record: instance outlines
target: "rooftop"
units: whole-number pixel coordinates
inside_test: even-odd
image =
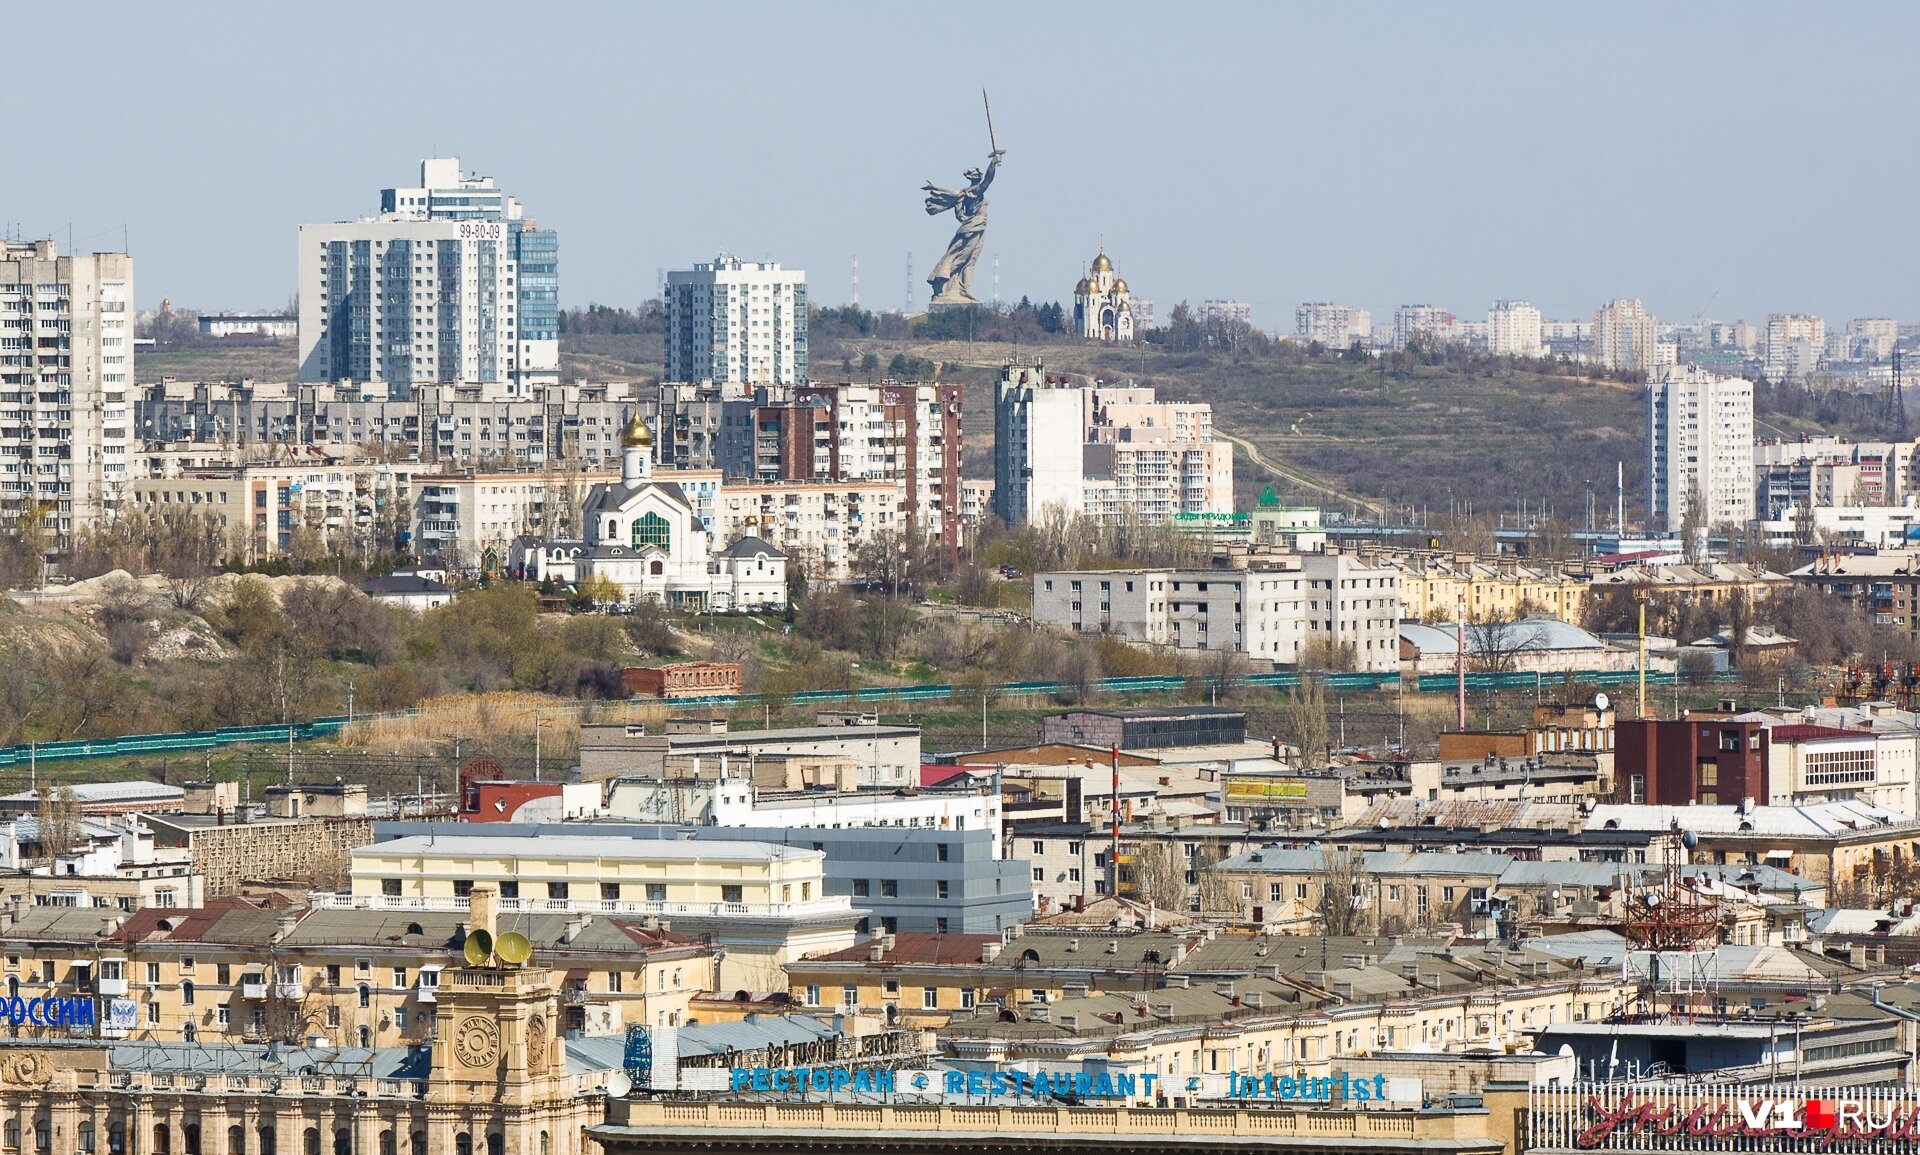
[[[353,854],[429,858],[527,858],[577,860],[619,859],[645,861],[762,863],[823,858],[821,851],[749,841],[691,841],[674,838],[643,839],[630,837],[535,835],[431,835],[401,837],[354,849]]]

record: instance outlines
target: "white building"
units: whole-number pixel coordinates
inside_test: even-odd
[[[1891,357],[1899,339],[1899,324],[1893,318],[1857,318],[1848,322],[1845,329],[1845,355],[1849,360],[1869,362],[1887,361]]]
[[[1048,572],[1034,575],[1034,620],[1073,632],[1110,634],[1138,643],[1187,649],[1232,651],[1258,662],[1295,665],[1313,640],[1352,650],[1354,669],[1372,671],[1398,668],[1399,574],[1350,554],[1318,553],[1270,558],[1265,564],[1242,570],[1153,570]]]
[[[1126,281],[1117,275],[1111,261],[1102,249],[1076,287],[1074,295],[1075,324],[1082,338],[1110,343],[1125,343],[1133,340],[1135,328],[1130,295]]]
[[[653,432],[636,413],[622,434],[623,465],[620,483],[593,486],[583,507],[584,548],[575,564],[580,582],[602,579],[612,582],[630,604],[644,600],[718,609],[782,606],[786,603],[786,556],[756,538],[744,538],[716,554],[712,534],[679,484],[653,478]]]
[[[1395,348],[1404,348],[1417,337],[1430,341],[1446,341],[1454,339],[1456,318],[1443,308],[1427,304],[1409,304],[1398,307],[1394,312],[1392,341]]]
[[[1207,299],[1192,307],[1192,318],[1196,323],[1204,326],[1216,320],[1241,324],[1251,325],[1251,306],[1247,303],[1231,299]]]
[[[1649,516],[1652,526],[1672,532],[1680,529],[1691,499],[1701,502],[1700,523],[1703,529],[1728,524],[1744,526],[1754,517],[1753,383],[1741,378],[1719,378],[1693,365],[1666,369],[1648,390],[1649,470]]]
[[[748,762],[717,758],[709,776],[618,778],[607,784],[605,814],[609,817],[651,823],[674,823],[735,828],[804,829],[892,827],[990,831],[997,858],[1003,831],[999,796],[993,792],[845,790],[775,791],[756,788]]]
[[[60,257],[52,240],[26,244],[0,243],[0,522],[10,526],[35,508],[47,511],[42,528],[63,539],[110,515],[118,506],[127,483],[133,439],[130,386],[134,375],[133,262],[126,254],[100,253]]]
[[[1371,315],[1367,310],[1325,302],[1311,302],[1299,305],[1296,310],[1296,335],[1303,342],[1316,342],[1329,348],[1346,349],[1352,342],[1369,340],[1372,332]]]
[[[421,161],[421,187],[384,189],[380,214],[347,223],[301,225],[299,232],[299,376],[305,381],[385,382],[403,386],[439,382],[505,382],[521,387],[558,380],[558,234],[537,228],[517,200],[496,189],[491,178],[462,175],[458,156]]]
[[[1638,299],[1618,299],[1608,302],[1595,310],[1591,337],[1593,362],[1606,369],[1651,373],[1659,359],[1657,323]]]
[[[1542,334],[1542,319],[1540,310],[1523,300],[1503,299],[1494,302],[1488,316],[1488,350],[1496,356],[1537,357],[1543,353]]]
[[[808,382],[808,305],[805,272],[771,263],[748,262],[722,255],[712,262],[696,264],[692,270],[677,270],[667,273],[666,381],[678,382],[746,383],[760,385],[796,385]]]
[[[298,336],[297,317],[280,314],[213,313],[200,315],[198,319],[199,329],[202,335],[220,338],[236,336],[258,336],[276,339],[290,339]]]
[[[1766,321],[1763,350],[1763,375],[1771,382],[1802,379],[1816,371],[1822,362],[1826,348],[1826,326],[1823,318],[1815,315],[1793,314],[1772,314]]]
[[[1047,375],[1039,364],[1006,366],[996,391],[995,512],[1010,526],[1054,516],[1083,516],[1110,523],[1135,518],[1149,524],[1163,524],[1185,514],[1230,513],[1233,506],[1232,445],[1214,437],[1209,404],[1160,402],[1151,388],[1093,385]]]

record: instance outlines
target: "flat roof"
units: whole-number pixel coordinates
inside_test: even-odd
[[[673,838],[650,839],[603,836],[515,835],[433,835],[403,837],[356,848],[352,853],[428,857],[516,857],[578,860],[603,858],[682,861],[703,860],[758,862],[824,857],[819,851],[756,841],[690,841]]]

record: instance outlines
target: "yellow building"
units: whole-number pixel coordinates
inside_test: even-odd
[[[786,986],[781,968],[790,958],[852,946],[858,914],[847,897],[826,895],[822,851],[756,842],[654,840],[600,836],[461,835],[405,837],[355,849],[352,858],[352,899],[358,907],[381,910],[463,910],[475,889],[496,889],[503,915],[536,912],[594,913],[667,919],[676,930],[707,936],[723,951],[719,983],[728,989],[769,990]]]
[[[1422,621],[1453,621],[1464,603],[1468,621],[1507,618],[1543,613],[1577,624],[1584,614],[1587,585],[1582,579],[1565,576],[1552,566],[1530,566],[1508,558],[1483,559],[1470,555],[1421,552],[1379,554],[1378,560],[1401,573],[1401,594],[1404,618]]]
[[[332,1046],[402,1047],[431,1040],[442,1012],[437,995],[447,967],[459,961],[465,913],[350,909],[270,909],[231,899],[200,908],[140,910],[129,917],[108,909],[31,907],[0,936],[6,993],[23,998],[98,996],[104,1012],[118,1002],[124,1016],[111,1037],[156,1042],[306,1042],[318,1036]],[[716,989],[716,950],[706,942],[642,918],[556,912],[504,916],[499,925],[526,935],[533,949],[526,967],[562,993],[562,1028],[601,1034],[633,1025],[676,1026],[689,1020],[688,1004],[701,992]]]

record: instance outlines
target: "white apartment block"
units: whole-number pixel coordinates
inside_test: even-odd
[[[1823,318],[1815,315],[1791,314],[1773,314],[1768,317],[1765,328],[1762,353],[1764,378],[1775,382],[1802,379],[1814,373],[1822,363],[1826,349],[1826,326]]]
[[[1651,373],[1659,361],[1657,323],[1638,299],[1616,299],[1595,310],[1591,338],[1592,343],[1591,360],[1604,369]]]
[[[1671,533],[1680,529],[1692,494],[1698,492],[1704,528],[1728,524],[1744,526],[1755,517],[1753,385],[1745,379],[1717,377],[1693,365],[1668,368],[1648,390],[1649,476],[1649,517],[1651,525]]]
[[[1316,638],[1352,647],[1356,670],[1396,670],[1398,662],[1399,574],[1350,554],[1323,553],[1272,558],[1267,564],[1243,570],[1151,570],[1049,572],[1034,575],[1034,620],[1073,632],[1110,634],[1141,644],[1172,646],[1181,650],[1231,650],[1259,663],[1298,664],[1307,645]]]
[[[1403,349],[1417,337],[1432,341],[1446,341],[1455,339],[1456,318],[1443,308],[1427,304],[1411,304],[1398,307],[1394,312],[1392,341],[1394,348]]]
[[[1192,319],[1203,326],[1214,321],[1230,322],[1251,325],[1251,304],[1231,299],[1205,299],[1192,308]],[[1151,326],[1150,320],[1139,325],[1143,329]],[[1136,314],[1139,305],[1136,301]]]
[[[846,581],[858,576],[851,565],[861,544],[873,534],[890,530],[904,531],[907,524],[898,487],[889,481],[787,481],[760,483],[729,480],[721,483],[711,502],[711,526],[717,542],[730,543],[744,536],[755,536],[778,549],[812,581]],[[656,478],[673,481],[679,475],[665,472]],[[695,512],[705,512],[697,500]]]
[[[52,240],[21,244],[0,242],[0,518],[11,524],[32,510],[42,511],[42,528],[61,540],[107,517],[119,506],[128,478],[133,436],[130,392],[134,369],[133,261],[127,254],[108,253],[60,257]]]
[[[1296,310],[1296,336],[1303,342],[1317,342],[1329,348],[1345,349],[1355,341],[1368,341],[1373,333],[1370,311],[1326,302],[1311,302],[1299,305]]]
[[[996,393],[995,510],[1009,526],[1041,520],[1049,516],[1083,516],[1110,523],[1134,517],[1149,524],[1163,524],[1183,513],[1229,513],[1234,503],[1231,444],[1214,438],[1210,406],[1204,403],[1160,402],[1150,387],[1082,385],[1064,377],[1050,377],[1037,365],[1006,367]]]
[[[1301,556],[1301,575],[1305,582],[1306,637],[1321,637],[1335,644],[1351,648],[1355,669],[1368,672],[1398,670],[1399,621],[1401,616],[1400,575],[1396,569],[1350,552],[1324,552]]]
[[[713,262],[667,273],[666,381],[763,384],[796,385],[808,382],[808,303],[804,270],[782,269],[779,264],[748,262],[722,255]]]
[[[140,477],[129,484],[128,502],[165,522],[191,517],[208,520],[225,531],[228,546],[236,558],[257,565],[292,550],[296,535],[309,536],[327,550],[385,552],[403,549],[413,527],[413,490],[416,476],[427,471],[420,464],[315,460],[286,463],[262,462],[233,466],[183,469]]]
[[[220,446],[246,457],[248,451],[306,445],[348,448],[390,458],[497,468],[565,468],[568,462],[590,470],[619,468],[618,433],[636,406],[643,405],[638,385],[536,384],[523,389],[500,383],[419,386],[279,383],[188,383],[167,381],[142,387],[135,405],[136,427],[147,444]]]
[[[1542,334],[1542,319],[1540,310],[1523,300],[1503,299],[1494,302],[1488,316],[1488,349],[1496,356],[1537,357],[1543,353]]]
[[[1857,318],[1846,323],[1844,338],[1844,355],[1849,361],[1880,362],[1891,358],[1899,339],[1899,323],[1891,318]]]
[[[381,213],[352,222],[302,225],[299,230],[299,377],[304,381],[384,382],[402,386],[460,382],[506,382],[516,387],[555,381],[558,375],[558,236],[525,218],[520,203],[495,188],[491,178],[463,176],[456,156],[422,161],[420,188],[383,190]]]

